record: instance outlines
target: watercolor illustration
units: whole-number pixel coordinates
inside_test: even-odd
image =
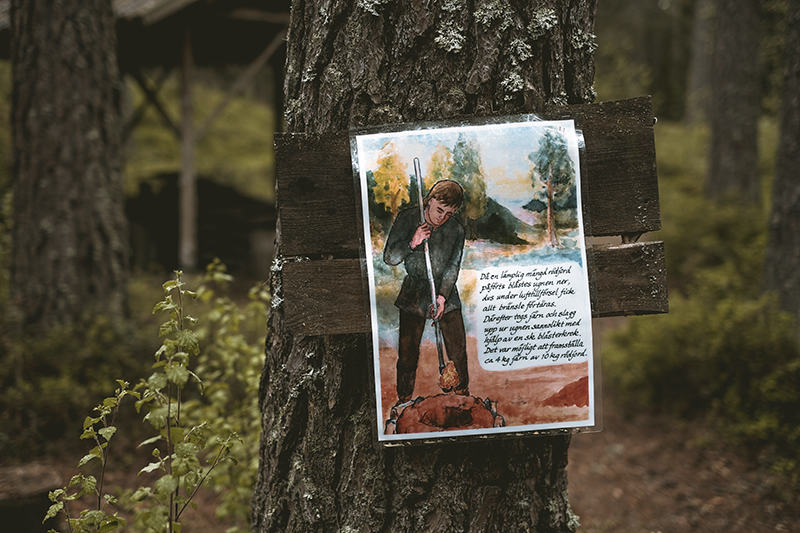
[[[387,442],[439,436],[460,436],[593,426],[594,422],[594,395],[591,320],[580,197],[578,137],[573,122],[524,120],[506,123],[356,134],[353,153],[360,177],[371,304],[379,439]]]

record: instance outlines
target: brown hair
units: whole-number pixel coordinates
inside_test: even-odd
[[[457,208],[461,206],[463,199],[463,190],[460,184],[451,180],[440,180],[434,184],[429,191],[424,201],[426,207],[431,199],[435,199],[446,206]]]

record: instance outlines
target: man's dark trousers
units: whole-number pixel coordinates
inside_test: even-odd
[[[414,390],[417,367],[420,353],[420,344],[426,323],[426,319],[417,315],[406,312],[400,309],[399,338],[399,348],[397,366],[397,396],[402,400],[410,399]],[[439,322],[448,358],[454,363],[455,368],[459,375],[460,382],[456,389],[461,390],[467,389],[469,382],[466,347],[466,335],[461,310],[457,309],[446,313],[440,318]]]

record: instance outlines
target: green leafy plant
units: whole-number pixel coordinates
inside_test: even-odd
[[[225,294],[225,290],[231,279],[223,264],[216,260],[207,267],[204,282],[197,290],[198,304],[203,306],[200,323],[195,329],[201,348],[196,365],[197,372],[205,379],[204,395],[194,397],[185,403],[186,420],[196,424],[207,419],[215,431],[209,439],[209,446],[216,446],[222,435],[235,431],[243,441],[230,450],[230,458],[236,460],[223,463],[214,472],[214,488],[220,492],[220,500],[216,513],[219,518],[232,517],[245,524],[249,523],[252,492],[258,469],[258,451],[261,423],[258,395],[258,389],[264,361],[264,326],[267,316],[269,293],[265,286],[257,286],[250,289],[246,305],[241,305]],[[241,530],[234,525],[228,532]]]
[[[142,469],[140,473],[161,473],[153,485],[140,488],[129,497],[138,507],[133,521],[146,531],[161,533],[179,533],[181,529],[179,520],[202,485],[209,480],[211,472],[229,458],[231,448],[240,439],[234,431],[228,431],[225,437],[216,436],[213,446],[208,445],[214,432],[207,422],[187,423],[184,411],[184,389],[192,381],[202,387],[202,381],[189,367],[190,358],[200,352],[199,339],[193,328],[197,320],[186,313],[186,298],[196,298],[198,294],[185,289],[181,271],[176,273],[176,278],[163,284],[165,296],[154,308],[154,312],[162,311],[170,316],[159,328],[160,337],[164,337],[161,347],[156,351],[152,374],[131,390],[126,382],[118,381],[120,387],[96,409],[98,416],[85,418],[82,438],[94,440],[96,445],[79,463],[80,467],[96,459],[102,463],[99,481],[93,476],[78,475],[73,477],[67,487],[50,493],[51,505],[45,520],[64,512],[70,532],[106,532],[125,526],[125,522],[116,511],[111,515],[107,509],[117,503],[116,498],[102,492],[108,459],[108,444],[117,431],[113,421],[124,397],[133,395],[137,412],[146,411],[144,419],[157,431],[156,435],[143,441],[140,446],[153,446],[153,461]],[[97,503],[92,510],[83,510],[73,518],[68,505],[85,495],[96,496]],[[201,466],[201,458],[207,457],[207,466]],[[207,448],[213,449],[212,453],[206,455]]]
[[[45,517],[45,521],[56,516],[60,512],[65,513],[70,532],[107,532],[126,525],[126,521],[116,512],[110,516],[105,510],[106,505],[113,505],[118,502],[114,496],[103,493],[103,483],[108,462],[108,446],[117,429],[114,423],[122,399],[128,395],[140,396],[135,392],[130,390],[126,381],[118,380],[119,387],[115,391],[114,395],[105,399],[95,410],[99,416],[95,417],[87,416],[83,424],[84,431],[80,439],[92,439],[97,445],[79,461],[79,467],[97,459],[102,463],[99,487],[97,477],[80,474],[73,476],[66,487],[50,492],[50,500],[54,502],[50,507]],[[69,505],[85,495],[96,497],[97,503],[95,509],[81,511],[79,517],[71,518]],[[69,494],[69,489],[78,486],[75,490]],[[97,424],[102,426],[96,429]]]
[[[632,318],[604,342],[602,358],[605,378],[623,407],[645,408],[705,419],[731,442],[745,445],[776,468],[800,481],[800,349],[796,338],[797,326],[791,316],[781,311],[772,295],[762,294],[760,281],[766,237],[766,218],[763,206],[750,205],[735,198],[713,203],[703,198],[702,181],[705,170],[706,131],[677,124],[659,124],[659,167],[664,228],[660,234],[666,245],[670,292],[670,314]],[[774,154],[774,124],[763,123],[762,145]],[[768,183],[771,165],[766,155],[760,164],[763,181]]]

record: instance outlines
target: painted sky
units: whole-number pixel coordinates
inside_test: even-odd
[[[504,205],[518,207],[531,199],[531,182],[527,177],[531,163],[527,156],[538,149],[538,143],[546,128],[556,128],[566,133],[574,130],[574,123],[570,120],[542,122],[533,121],[503,124],[406,131],[359,136],[359,160],[366,170],[376,170],[378,154],[385,144],[391,140],[396,143],[400,157],[405,161],[408,173],[413,174],[413,158],[419,157],[423,176],[427,171],[431,156],[437,145],[442,144],[452,151],[458,140],[459,133],[463,133],[477,142],[483,169],[487,176],[487,194]],[[570,153],[577,169],[577,146]]]

